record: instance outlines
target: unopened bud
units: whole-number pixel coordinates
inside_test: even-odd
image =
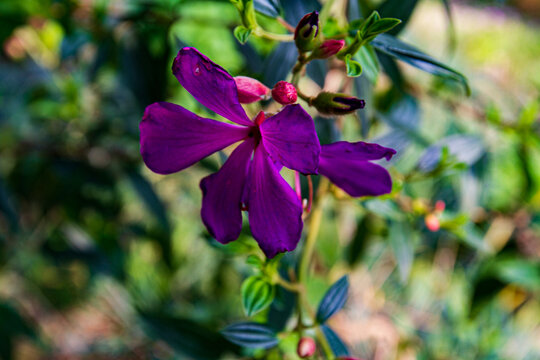
[[[336,54],[343,48],[345,44],[345,40],[328,39],[324,41],[321,45],[312,52],[311,58],[316,59],[323,59],[328,58]]]
[[[424,220],[427,228],[431,231],[434,232],[438,231],[440,228],[440,222],[436,215],[432,214],[428,214],[425,218]]]
[[[297,47],[300,52],[311,51],[315,46],[319,31],[319,15],[317,11],[308,14],[303,17],[298,24],[295,30],[294,39]]]
[[[289,83],[285,81],[279,81],[272,90],[272,96],[275,101],[283,105],[286,105],[294,103],[297,101],[297,93],[296,89],[293,84]]]
[[[321,92],[318,96],[311,100],[311,104],[323,115],[344,115],[352,112],[358,109],[362,109],[365,105],[365,101],[352,96],[340,93]]]
[[[270,89],[263,84],[257,80],[249,77],[243,76],[238,76],[234,78],[237,87],[238,93],[238,98],[240,103],[246,104],[251,103],[262,100],[267,98],[270,91]]]
[[[308,337],[302,337],[298,343],[297,350],[297,355],[301,358],[306,358],[310,357],[315,354],[316,348],[316,344],[314,340],[312,338]]]

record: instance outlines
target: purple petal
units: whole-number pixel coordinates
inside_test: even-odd
[[[287,167],[298,171],[304,174],[316,174],[318,166],[319,157],[321,149],[319,142],[311,116],[304,111],[300,105],[296,104],[286,106],[277,114],[267,119],[260,125],[260,129],[264,146],[274,161],[278,162]]]
[[[207,156],[246,137],[249,132],[249,128],[236,126],[201,117],[177,105],[165,102],[150,104],[146,109],[140,125],[140,142],[142,158],[145,163],[152,171],[162,174],[167,174],[179,171],[188,167]]]
[[[379,159],[385,157],[389,159],[396,151],[383,147],[376,144],[339,142],[322,146],[319,167],[319,173],[327,177],[336,185],[353,197],[382,195],[391,191],[392,187],[392,181],[390,176],[386,169],[379,165],[368,162],[367,160]]]
[[[218,241],[225,244],[238,238],[242,227],[242,216],[241,211],[242,197],[248,173],[249,165],[254,147],[254,141],[251,139],[245,141],[237,147],[219,171],[202,179],[200,185],[203,195],[201,215],[203,221],[211,235]]]
[[[328,159],[336,157],[338,158],[345,157],[352,160],[378,160],[384,158],[389,161],[396,152],[394,149],[384,147],[377,144],[361,142],[351,143],[344,141],[340,141],[334,143],[322,146],[321,151],[321,155]]]
[[[173,72],[183,87],[204,106],[229,120],[239,124],[249,126],[253,124],[247,116],[238,99],[237,87],[233,78],[227,71],[193,48],[186,47],[180,50],[173,64]]]
[[[295,249],[300,239],[303,225],[301,217],[302,213],[302,205],[294,191],[282,177],[276,169],[274,164],[262,146],[258,146],[255,152],[251,169],[250,188],[248,199],[249,222],[253,236],[267,257],[271,258],[280,252],[291,251]]]

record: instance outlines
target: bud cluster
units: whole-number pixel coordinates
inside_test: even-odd
[[[345,41],[332,39],[326,40],[321,40],[319,16],[318,12],[315,11],[304,16],[297,25],[294,36],[295,43],[300,53],[311,51],[310,59],[323,59],[328,58],[338,53],[345,46]]]

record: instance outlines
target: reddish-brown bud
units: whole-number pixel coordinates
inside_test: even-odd
[[[251,103],[262,100],[267,98],[271,90],[263,84],[257,80],[249,77],[243,76],[238,76],[234,78],[237,87],[238,93],[238,98],[240,103],[246,104]]]
[[[312,338],[308,337],[302,337],[298,343],[297,350],[297,355],[301,358],[307,358],[313,356],[316,350],[316,344],[314,340]]]
[[[438,231],[440,228],[440,222],[437,216],[433,214],[428,214],[425,218],[424,220],[427,228],[431,231],[434,232]]]
[[[285,81],[279,81],[272,90],[272,96],[275,101],[283,105],[286,105],[294,103],[297,101],[297,93],[296,89],[293,84],[289,83]]]
[[[311,58],[316,59],[323,59],[328,58],[336,54],[343,48],[345,44],[345,40],[328,39],[324,41],[320,46],[313,51]]]
[[[300,52],[303,52],[311,50],[314,48],[317,42],[317,38],[319,33],[319,15],[317,11],[313,12],[305,15],[299,22],[295,30],[294,39],[297,47]]]

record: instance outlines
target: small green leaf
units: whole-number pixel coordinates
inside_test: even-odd
[[[351,54],[347,54],[345,58],[346,68],[347,72],[347,76],[352,77],[357,77],[361,75],[362,73],[362,68],[361,64],[356,61],[351,59],[352,55]]]
[[[275,289],[273,285],[269,283],[266,279],[260,276],[251,276],[244,281],[241,288],[242,300],[245,312],[249,317],[268,307],[273,301],[275,294]]]
[[[360,28],[361,33],[364,38],[367,33],[368,33],[368,29],[378,22],[379,20],[380,22],[380,16],[378,12],[377,11],[373,11],[370,15],[363,23]]]
[[[246,27],[240,25],[235,28],[233,33],[236,38],[241,44],[245,44],[248,40],[251,34],[251,30],[246,28]]]
[[[368,28],[366,37],[368,37],[386,32],[390,30],[401,23],[401,20],[393,18],[384,18],[379,20]]]

